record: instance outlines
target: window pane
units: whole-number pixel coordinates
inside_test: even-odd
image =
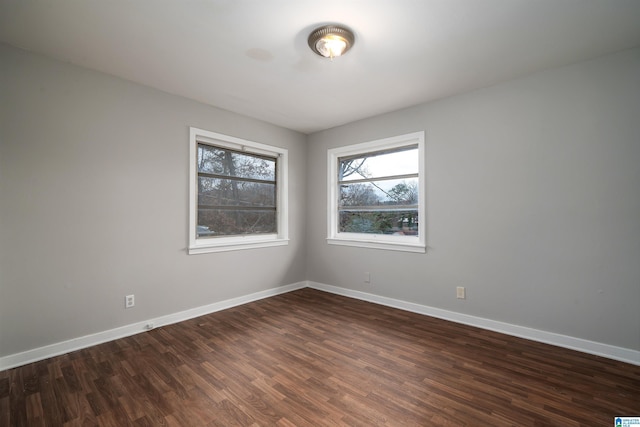
[[[229,150],[203,144],[198,144],[198,172],[205,173],[246,178],[268,180],[275,181],[276,159],[261,157],[255,155],[240,153]]]
[[[339,213],[339,232],[346,232],[376,234],[411,235],[415,236],[418,235],[418,211],[417,210],[385,211],[375,211],[341,210]]]
[[[249,234],[261,234],[276,233],[276,210],[250,210],[246,211],[240,210],[198,209],[197,238],[208,237]]]
[[[356,157],[347,157],[339,159],[339,181],[345,181],[385,177],[399,175],[418,174],[419,170],[419,165],[418,148],[417,147],[401,148],[395,151],[388,151],[368,153],[364,155]]]
[[[223,179],[203,177],[198,177],[199,184],[198,205],[219,206],[237,206],[260,207],[264,206],[275,207],[276,203],[276,184],[260,183],[240,181],[229,179]]]
[[[346,184],[340,184],[339,207],[350,206],[378,206],[383,205],[387,206],[402,205],[417,205],[419,196],[418,185],[418,178],[408,178],[410,179],[376,181],[360,183]]]

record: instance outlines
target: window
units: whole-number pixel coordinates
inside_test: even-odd
[[[189,254],[256,248],[288,244],[287,221],[287,150],[190,127],[190,203]]]
[[[425,252],[424,202],[424,131],[410,134],[328,150],[329,202],[328,243],[333,244],[415,252]]]

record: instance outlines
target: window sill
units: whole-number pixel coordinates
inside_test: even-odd
[[[257,239],[249,237],[239,237],[230,242],[227,238],[225,242],[206,241],[198,242],[188,248],[188,255],[221,252],[234,251],[238,250],[253,249],[288,245],[289,239]]]
[[[416,240],[415,242],[402,242],[385,240],[381,239],[379,240],[375,237],[367,239],[330,238],[332,237],[326,239],[328,244],[375,249],[397,251],[419,253],[426,253],[426,246]]]

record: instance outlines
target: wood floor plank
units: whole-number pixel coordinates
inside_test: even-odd
[[[0,427],[29,426],[283,426],[581,426],[612,425],[613,416],[640,416],[640,367],[607,359],[318,291],[303,289],[175,324],[0,373]]]
[[[27,418],[26,395],[22,378],[23,369],[18,370],[12,370],[9,376],[9,394],[10,412],[11,416],[9,421],[17,426],[28,426]]]

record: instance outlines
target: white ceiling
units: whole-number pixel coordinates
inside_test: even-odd
[[[85,0],[0,0],[0,41],[35,52],[289,128],[309,133],[371,116],[493,84],[547,68],[560,66],[640,45],[640,0]],[[344,56],[331,61],[316,56],[307,46],[307,36],[317,25],[340,22],[356,32],[355,46]]]

